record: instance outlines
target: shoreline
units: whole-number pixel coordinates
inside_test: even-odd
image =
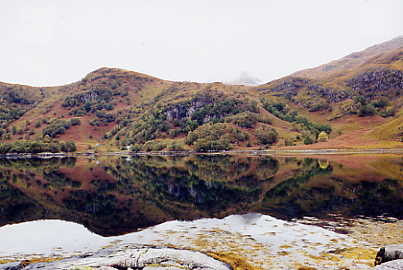
[[[228,155],[239,154],[254,155],[258,156],[263,155],[285,155],[283,156],[292,155],[342,155],[365,154],[396,154],[403,155],[403,148],[375,148],[373,149],[302,149],[297,149],[253,150],[230,150],[206,152],[186,151],[162,151],[140,152],[129,152],[125,151],[109,152],[87,152],[65,153],[15,153],[1,154],[0,159],[38,158],[45,159],[54,158],[77,157],[111,156],[179,156],[202,155]]]

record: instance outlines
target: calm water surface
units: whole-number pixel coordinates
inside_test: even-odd
[[[347,218],[389,216],[401,219],[403,215],[403,157],[398,155],[382,155],[366,156],[362,155],[305,157],[233,156],[210,156],[164,157],[149,156],[131,157],[68,158],[0,160],[0,255],[16,252],[44,252],[49,249],[56,250],[60,247],[74,249],[96,246],[107,243],[109,237],[122,235],[171,220],[192,220],[207,217],[221,218],[236,214],[259,213],[287,220],[309,216],[325,220],[337,215]]]

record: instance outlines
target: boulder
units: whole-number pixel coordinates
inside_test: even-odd
[[[379,265],[384,263],[387,262],[400,259],[403,259],[403,244],[399,244],[401,245],[391,245],[380,248],[380,249],[377,254],[375,260],[375,265]]]
[[[384,263],[375,267],[374,269],[377,270],[402,270],[403,268],[403,259],[397,259],[399,260],[395,260]]]

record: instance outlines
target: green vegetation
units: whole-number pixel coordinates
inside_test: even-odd
[[[185,101],[165,106],[156,106],[151,110],[144,114],[129,128],[130,132],[123,137],[127,137],[121,144],[128,145],[135,143],[143,144],[150,140],[168,137],[173,138],[182,134],[186,134],[207,123],[217,123],[230,122],[234,121],[240,125],[252,125],[254,114],[258,112],[257,103],[249,100],[244,101],[227,96],[220,92],[202,92]],[[239,115],[231,119],[233,115]]]
[[[50,142],[50,143],[35,141],[19,141],[12,143],[0,143],[0,154],[17,153],[34,153],[49,152],[53,153],[64,152],[75,152],[77,148],[74,142]]]
[[[275,129],[263,126],[263,127],[258,128],[256,131],[256,136],[260,144],[267,145],[271,145],[277,142],[278,140],[278,134],[276,130]]]
[[[0,107],[0,121],[4,121],[5,122],[14,120],[18,119],[24,114],[24,110],[18,109],[8,109]]]
[[[259,120],[259,118],[258,114],[250,112],[244,112],[231,116],[227,117],[226,120],[228,122],[233,123],[238,126],[244,128],[253,128]]]
[[[70,120],[65,120],[59,119],[52,121],[47,127],[43,129],[42,133],[43,137],[48,136],[54,139],[57,135],[64,134],[66,130],[70,128],[71,126],[80,125],[80,123],[81,123],[79,119],[74,119],[74,118]]]
[[[173,142],[173,143],[169,145],[167,150],[172,151],[183,151],[185,150],[184,145],[181,144],[177,142]]]
[[[157,141],[148,141],[143,145],[142,150],[147,152],[154,151],[159,151],[163,150],[166,146],[164,143]]]
[[[332,129],[330,125],[324,124],[315,123],[310,121],[306,118],[298,115],[298,111],[290,111],[286,105],[282,103],[271,102],[267,99],[263,99],[262,102],[264,108],[271,113],[281,119],[289,122],[298,124],[302,128],[305,133],[307,133],[316,138],[319,134],[319,133],[323,131],[330,135]]]
[[[98,104],[102,104],[111,101],[112,97],[112,91],[103,89],[96,89],[83,93],[77,94],[72,96],[66,97],[62,105],[65,107],[77,107],[81,105],[84,105],[85,109],[89,111],[90,111],[93,105],[94,107]]]
[[[62,105],[67,108],[75,108],[74,110],[70,111],[70,115],[81,116],[92,113],[98,114],[102,111],[110,111],[114,109],[114,104],[110,102],[112,102],[115,96],[127,96],[127,91],[123,91],[106,89],[106,86],[99,87],[82,93],[71,96],[66,97]],[[103,122],[102,120],[99,121]]]
[[[371,104],[368,104],[360,106],[359,110],[358,111],[358,116],[362,116],[360,117],[367,116],[371,116],[375,114],[376,112],[375,108]]]
[[[372,116],[377,114],[383,117],[389,117],[394,116],[396,112],[396,108],[392,106],[388,106],[390,105],[388,101],[383,97],[376,99],[371,102],[370,101],[369,99],[362,96],[357,96],[353,98],[354,102],[354,104],[353,108],[356,108],[356,110],[352,109],[350,113],[355,113],[359,116],[361,117]]]
[[[304,137],[303,143],[306,145],[313,144],[314,142],[314,141],[311,137],[305,136],[307,137]]]
[[[227,150],[231,149],[234,144],[238,144],[248,139],[248,134],[237,128],[235,128],[228,124],[223,123],[219,123],[213,124],[209,123],[201,126],[195,130],[189,133],[186,138],[186,144],[193,145],[195,150],[201,152],[214,151]]]
[[[72,126],[76,126],[81,124],[81,123],[80,119],[76,118],[72,118],[71,120],[70,118],[70,122]]]
[[[23,93],[17,90],[13,91],[8,91],[5,93],[4,94],[3,98],[6,102],[10,103],[21,104],[30,104],[34,103],[34,101],[22,96],[23,94]]]

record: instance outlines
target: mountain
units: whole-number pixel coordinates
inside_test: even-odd
[[[353,72],[361,66],[366,67],[369,65],[388,65],[400,59],[400,67],[402,66],[401,57],[403,53],[403,36],[399,36],[399,37],[383,43],[375,45],[359,52],[355,52],[342,58],[320,66],[296,72],[292,74],[292,76],[301,77],[312,79],[322,79],[334,77],[344,73]]]
[[[23,140],[52,142],[57,141],[75,141],[79,150],[106,151],[130,148],[135,151],[194,149],[200,151],[273,147],[310,148],[402,147],[403,127],[403,36],[318,67],[301,71],[265,84],[254,86],[213,83],[178,82],[163,80],[145,74],[114,68],[102,68],[90,73],[78,82],[58,87],[33,87],[0,83],[0,137],[5,144]],[[0,148],[0,152],[13,151],[13,146]]]

